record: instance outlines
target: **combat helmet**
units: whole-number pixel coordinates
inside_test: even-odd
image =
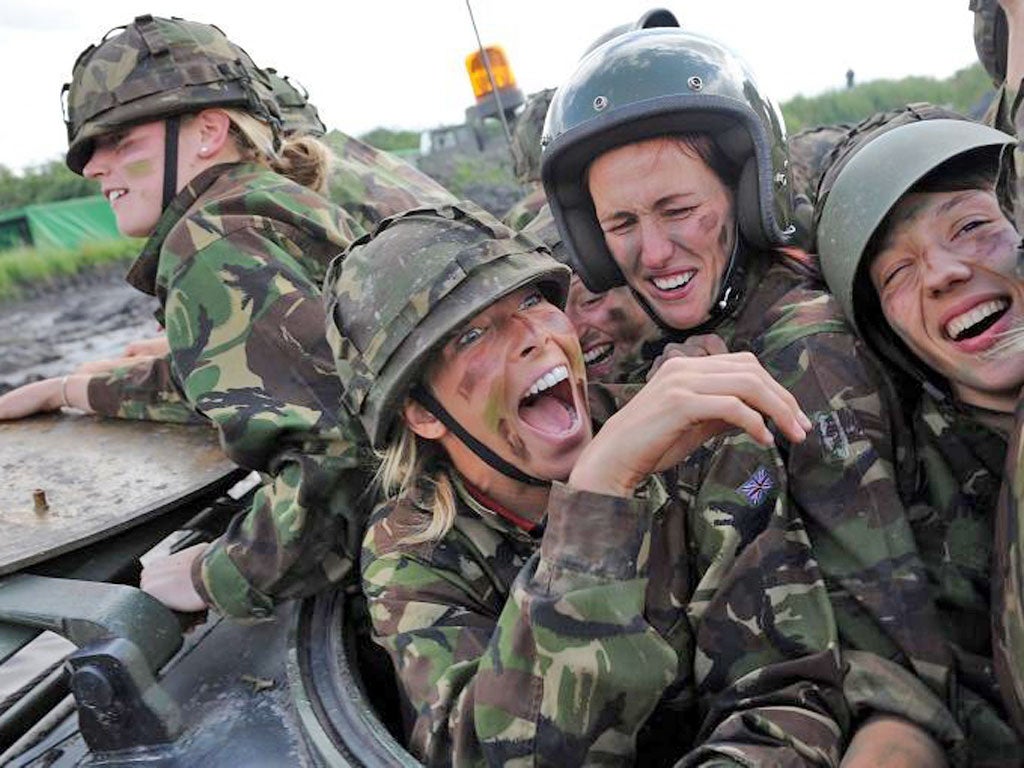
[[[546,114],[556,89],[549,88],[530,95],[523,110],[517,118],[512,137],[511,150],[515,178],[521,185],[540,181],[541,138]]]
[[[974,43],[980,61],[996,87],[1000,86],[1005,80],[1006,74],[1008,44],[1008,26],[1005,12],[996,0],[970,0],[970,10],[974,12]]]
[[[909,351],[884,319],[876,292],[868,277],[870,250],[877,231],[899,200],[927,175],[944,164],[971,152],[979,163],[998,164],[1004,149],[1016,141],[1012,136],[939,108],[916,105],[869,119],[856,128],[847,141],[833,151],[832,161],[819,184],[816,214],[818,250],[823,274],[849,322],[877,353],[916,380],[938,382],[936,376]]]
[[[585,182],[587,166],[598,156],[611,149],[637,141],[684,132],[705,132],[740,171],[735,206],[740,235],[751,245],[766,247],[786,243],[794,231],[783,118],[774,103],[759,90],[744,63],[723,45],[709,38],[679,29],[663,28],[630,31],[605,43],[583,59],[567,83],[559,88],[549,110],[543,139],[542,178],[554,216],[572,255],[574,268],[590,290],[598,294],[626,282],[608,250]],[[712,314],[725,312],[738,301],[740,283],[734,252]]]
[[[470,202],[461,202],[450,206],[414,209],[383,220],[374,233],[356,240],[345,254],[333,262],[324,285],[328,313],[327,336],[343,386],[345,406],[360,420],[374,448],[384,448],[401,416],[403,403],[410,395],[441,420],[475,453],[497,470],[520,481],[547,484],[520,472],[473,438],[438,404],[426,387],[416,386],[432,354],[465,322],[501,298],[526,285],[536,284],[548,300],[560,307],[565,306],[570,276],[569,269],[553,260],[541,242],[510,229]]]
[[[244,50],[230,41],[216,26],[179,19],[143,15],[126,26],[110,31],[98,45],[91,46],[81,53],[74,66],[71,82],[63,86],[62,96],[66,93],[66,122],[69,144],[66,160],[68,167],[79,175],[92,154],[95,138],[118,128],[164,119],[168,124],[167,152],[174,152],[175,163],[164,166],[175,170],[178,116],[210,107],[240,107],[271,126],[277,139],[279,127],[278,112],[267,75],[258,68]]]
[[[303,86],[292,82],[287,75],[280,75],[275,68],[264,68],[276,102],[279,108],[283,135],[288,136],[297,135],[304,136],[321,137],[328,131],[320,118],[316,107],[310,102],[308,93]]]
[[[663,27],[679,27],[680,23],[674,13],[669,10],[661,8],[657,8],[645,12],[634,22],[617,25],[599,36],[590,44],[584,52],[583,57],[610,40],[632,30],[647,29]]]

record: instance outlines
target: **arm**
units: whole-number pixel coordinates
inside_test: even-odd
[[[910,722],[896,717],[880,716],[871,719],[859,728],[842,761],[841,768],[942,768],[948,764],[939,746],[929,734]]]
[[[637,730],[674,676],[678,662],[675,652],[643,618],[646,575],[640,556],[651,516],[641,501],[598,495],[556,485],[549,504],[548,523],[539,552],[523,566],[505,599],[472,587],[472,573],[481,573],[482,546],[468,553],[462,537],[449,536],[445,547],[426,555],[393,548],[387,519],[368,532],[363,555],[363,581],[378,639],[388,650],[417,717],[412,736],[413,749],[429,764],[494,765],[525,757],[538,764],[629,763]],[[509,545],[493,546],[493,558],[508,558]]]
[[[341,408],[340,387],[324,335],[325,320],[319,291],[294,260],[273,241],[252,230],[242,229],[183,259],[161,258],[161,270],[167,270],[165,313],[172,371],[190,405],[217,426],[226,455],[241,466],[263,472],[267,481],[255,494],[251,509],[234,519],[226,532],[191,563],[182,563],[182,570],[191,569],[193,583],[200,596],[223,613],[237,618],[268,617],[275,601],[308,593],[340,579],[351,567],[360,499],[369,482],[365,473],[358,426]]]
[[[126,360],[108,372],[92,374],[87,383],[89,410],[108,417],[160,422],[185,423],[201,423],[205,421],[183,397],[172,379],[169,356],[159,357],[142,357]]]

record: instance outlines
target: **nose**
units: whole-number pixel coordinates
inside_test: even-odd
[[[640,236],[640,263],[648,269],[657,269],[666,265],[670,259],[673,251],[673,244],[662,224],[655,219],[641,219],[639,224]]]
[[[929,249],[926,253],[923,268],[923,281],[926,289],[932,296],[938,296],[969,280],[973,273],[970,265],[957,254],[938,246]]]
[[[107,158],[108,154],[106,150],[100,147],[95,147],[89,159],[83,167],[82,172],[83,177],[90,179],[95,179],[103,175],[107,172],[108,168]]]
[[[528,358],[543,347],[548,335],[546,329],[527,315],[520,313],[515,313],[510,320],[510,329],[513,339],[513,354],[520,358]]]

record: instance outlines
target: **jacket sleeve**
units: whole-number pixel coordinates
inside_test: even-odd
[[[788,501],[786,473],[778,450],[760,446],[743,434],[732,434],[706,447],[705,455],[695,455],[690,467],[701,467],[697,476],[682,468],[680,490],[687,507],[687,525],[691,533],[696,583],[686,609],[694,641],[693,674],[703,720],[694,751],[687,756],[682,765],[809,766],[838,766],[847,729],[847,710],[842,694],[842,672],[835,624],[825,585],[798,514]]]
[[[205,421],[188,403],[174,384],[170,371],[170,360],[166,357],[141,357],[131,363],[91,377],[88,383],[88,398],[90,408],[98,414],[107,417],[171,423],[201,423]]]
[[[601,496],[554,484],[549,505],[548,520],[539,551],[523,566],[498,612],[484,603],[459,571],[476,566],[444,554],[444,540],[427,555],[384,543],[386,527],[373,526],[364,542],[363,580],[378,641],[388,650],[417,716],[410,744],[429,765],[502,765],[521,762],[544,765],[631,764],[637,731],[676,674],[678,658],[673,649],[643,617],[650,516],[645,501]]]
[[[274,241],[253,227],[240,229],[181,259],[167,259],[165,318],[172,369],[189,403],[217,427],[226,455],[240,466],[261,472],[266,479],[255,495],[250,509],[236,518],[193,569],[193,580],[202,597],[224,614],[238,618],[268,617],[275,601],[308,593],[340,579],[354,563],[359,500],[368,480],[362,469],[361,430],[341,407],[340,386],[325,337],[325,318],[319,291],[298,264]]]

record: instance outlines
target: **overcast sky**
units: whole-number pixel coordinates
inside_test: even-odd
[[[357,135],[378,126],[418,129],[459,122],[473,98],[463,61],[476,45],[464,0],[343,0],[331,3],[239,1],[155,0],[143,4],[121,0],[0,0],[0,92],[5,100],[0,121],[0,164],[16,169],[60,156],[67,144],[59,104],[60,85],[68,79],[77,54],[109,30],[145,12],[217,24],[262,66],[271,66],[305,84],[327,125]],[[663,2],[689,29],[718,38],[742,54],[757,75],[761,85],[780,102],[798,93],[810,95],[843,85],[846,69],[853,68],[859,81],[916,74],[945,77],[975,60],[968,0],[774,0],[707,0],[699,3]],[[657,4],[632,0],[593,3],[570,0],[472,0],[483,43],[503,45],[522,89],[528,93],[557,84],[570,74],[578,57],[591,41],[612,26],[634,19]]]

